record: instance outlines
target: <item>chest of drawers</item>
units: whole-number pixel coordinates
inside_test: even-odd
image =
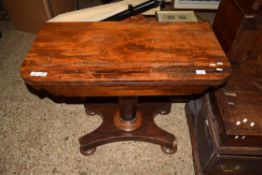
[[[244,64],[234,69],[231,77],[226,86],[214,92],[212,92],[199,99],[190,101],[186,106],[186,111],[191,137],[195,169],[197,175],[221,175],[226,174],[239,175],[258,175],[262,174],[262,89],[262,74],[261,57],[257,59],[248,61]]]

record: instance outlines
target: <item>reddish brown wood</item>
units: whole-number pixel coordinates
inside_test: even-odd
[[[196,174],[214,175],[219,174],[245,174],[260,175],[262,172],[262,167],[257,165],[262,164],[262,122],[261,118],[262,100],[262,54],[255,59],[246,61],[245,64],[233,64],[234,69],[231,78],[225,87],[209,94],[202,98],[195,101],[191,101],[186,107],[187,118],[190,130]],[[250,124],[254,122],[254,126]]]
[[[150,142],[153,143],[158,144],[165,148],[165,153],[173,153],[177,150],[176,140],[174,136],[158,127],[154,122],[154,117],[162,111],[166,111],[170,110],[171,103],[157,102],[159,103],[138,103],[137,107],[140,114],[143,118],[141,121],[141,126],[137,128],[131,132],[130,131],[126,132],[116,126],[114,118],[116,113],[119,109],[119,105],[115,103],[103,103],[105,104],[97,103],[88,103],[84,105],[89,111],[93,111],[101,116],[103,120],[102,124],[98,128],[92,132],[84,136],[79,139],[81,147],[80,148],[81,152],[85,155],[89,155],[90,150],[92,150],[96,147],[107,143],[119,141],[133,140]]]
[[[261,14],[261,1],[251,0],[222,0],[213,26],[215,32],[222,46],[231,60],[233,68],[233,72],[231,77],[227,84],[222,88],[205,96],[202,98],[191,102],[186,105],[186,114],[188,121],[192,144],[195,170],[197,175],[222,175],[226,174],[239,175],[262,175],[262,122],[261,118],[262,100],[262,54],[261,45],[262,41],[261,28],[262,21]]]
[[[262,162],[262,150],[258,140],[256,145],[249,145],[250,141],[239,138],[238,142],[247,143],[242,145],[238,144],[238,146],[228,144],[224,145],[218,137],[221,130],[220,125],[218,125],[218,118],[221,117],[220,114],[215,113],[211,115],[211,110],[209,105],[215,101],[208,102],[208,97],[206,97],[198,101],[192,102],[186,105],[186,114],[188,122],[189,127],[192,146],[192,151],[195,171],[196,175],[224,175],[229,174],[236,175],[244,175],[248,174],[253,175],[260,175],[262,172],[261,164]],[[233,137],[231,140],[235,140]]]
[[[122,119],[124,118],[120,116],[120,114],[119,110],[117,110],[113,117],[114,125],[119,129],[127,132],[131,132],[136,130],[141,127],[142,122],[143,118],[142,120],[142,114],[140,112],[136,112],[136,115],[134,119],[132,120],[128,120]]]
[[[103,119],[103,123],[94,131],[80,138],[81,152],[88,155],[93,153],[97,146],[115,141],[132,140],[147,141],[161,145],[164,152],[173,154],[176,150],[175,136],[157,127],[153,120],[157,113],[166,114],[170,111],[170,104],[153,102],[149,103],[137,103],[134,98],[140,96],[165,96],[169,95],[186,96],[204,93],[207,89],[219,86],[227,81],[231,71],[230,64],[215,37],[208,23],[159,23],[152,21],[140,20],[136,22],[132,20],[121,22],[73,23],[47,23],[39,33],[20,69],[22,77],[27,85],[31,86],[38,90],[43,90],[57,96],[74,97],[106,97],[110,96],[121,97],[118,103],[89,103],[85,105],[87,114],[99,114]],[[46,72],[47,76],[31,76],[32,71],[37,72]],[[196,74],[197,70],[205,71],[205,74]]]
[[[119,97],[119,102],[118,108],[115,113],[113,117],[113,121],[115,126],[119,129],[127,132],[131,132],[141,127],[142,121],[142,115],[137,109],[137,97]]]
[[[230,64],[215,37],[210,27],[207,23],[181,23],[177,24],[163,23],[140,21],[142,22],[111,22],[89,23],[49,23],[45,25],[39,34],[23,63],[21,69],[22,76],[26,83],[36,88],[44,89],[55,95],[68,96],[132,96],[155,95],[188,95],[202,93],[212,86],[218,86],[226,81],[230,73]],[[32,71],[49,73],[46,77],[33,77],[29,75]],[[217,71],[215,67],[209,65],[217,62],[221,62],[224,64],[219,66],[224,71]],[[205,70],[207,75],[197,75],[195,71],[199,69]]]
[[[225,51],[228,57],[232,60],[237,60],[242,62],[249,59],[254,59],[259,53],[261,49],[262,41],[262,0],[222,0],[216,15],[213,26],[214,31],[221,45]]]
[[[137,97],[119,97],[119,107],[118,116],[123,118],[123,120],[128,121],[132,121],[137,118],[138,113],[137,115],[137,99],[138,101]]]
[[[262,147],[262,122],[261,118],[262,110],[262,76],[262,70],[261,57],[254,60],[246,61],[245,64],[237,68],[235,68],[231,78],[227,85],[222,89],[215,92],[213,99],[216,99],[217,106],[221,115],[222,125],[221,123],[221,128],[224,128],[224,133],[220,140],[225,145],[246,146],[250,146],[254,145]],[[246,137],[245,142],[241,142],[233,138],[237,135]],[[253,121],[254,126],[250,126]]]

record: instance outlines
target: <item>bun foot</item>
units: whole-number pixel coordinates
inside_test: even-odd
[[[169,154],[174,154],[177,150],[177,146],[175,143],[172,148],[164,147],[166,146],[161,146],[161,149],[164,153]]]
[[[165,110],[161,110],[159,113],[162,115],[166,115],[170,113],[170,111]]]
[[[168,103],[163,106],[162,107],[162,108],[159,113],[159,114],[164,115],[166,115],[170,113],[171,109],[171,105],[172,104]]]
[[[80,151],[83,155],[87,156],[91,155],[96,151],[96,147],[88,149],[84,147],[80,147]]]
[[[85,107],[85,111],[87,115],[91,116],[95,116],[97,114],[93,111],[91,111],[86,108]]]

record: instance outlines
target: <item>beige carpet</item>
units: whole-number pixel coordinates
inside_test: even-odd
[[[109,144],[98,147],[94,155],[87,157],[80,154],[79,147],[78,138],[86,133],[91,131],[97,127],[102,120],[97,117],[86,116],[83,105],[58,104],[47,98],[41,99],[29,92],[20,77],[19,70],[22,61],[30,47],[35,35],[21,32],[15,30],[10,22],[4,22],[0,21],[0,29],[4,35],[0,40],[0,175],[7,175],[15,174],[24,175],[37,175],[58,174],[81,175],[105,174],[120,175],[150,174],[155,175],[194,175],[191,146],[189,134],[184,111],[184,104],[174,104],[172,107],[172,112],[166,116],[159,115],[155,120],[159,126],[176,135],[178,142],[178,151],[173,155],[167,155],[163,153],[158,145],[141,142],[121,142]]]

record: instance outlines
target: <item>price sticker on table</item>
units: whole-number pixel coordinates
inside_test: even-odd
[[[30,73],[30,76],[41,77],[45,77],[49,74],[46,72],[34,72],[34,71]]]
[[[204,70],[196,70],[196,74],[199,75],[205,75],[206,73],[206,71]]]

